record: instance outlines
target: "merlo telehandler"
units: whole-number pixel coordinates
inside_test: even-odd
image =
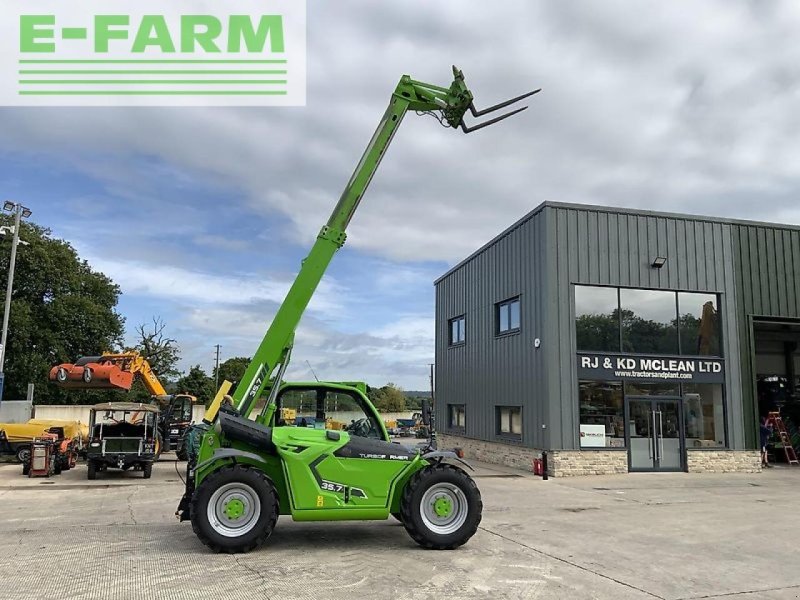
[[[463,119],[468,110],[476,118],[510,105],[539,91],[532,91],[484,110],[477,110],[461,71],[453,67],[454,78],[449,87],[441,87],[402,77],[376,130],[334,210],[318,236],[252,360],[232,396],[226,396],[232,384],[224,382],[206,414],[205,421],[189,430],[190,447],[185,492],[176,512],[181,520],[190,520],[199,539],[213,551],[246,552],[262,544],[272,532],[279,515],[290,515],[296,521],[380,520],[393,516],[400,520],[411,537],[422,546],[434,549],[453,549],[469,541],[481,521],[482,503],[479,489],[463,467],[469,467],[456,450],[437,450],[434,434],[424,447],[411,449],[390,441],[380,416],[360,386],[320,382],[284,384],[283,377],[289,362],[295,329],[336,251],[345,243],[345,231],[406,112],[433,114],[443,125],[471,133],[526,109],[522,107],[470,127]],[[299,393],[315,398],[313,426],[297,427],[280,418],[292,395]],[[331,404],[347,400],[363,414],[338,431],[326,426]],[[263,407],[253,419],[254,407],[263,403]]]

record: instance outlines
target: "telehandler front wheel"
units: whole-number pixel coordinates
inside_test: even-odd
[[[431,549],[453,549],[467,542],[476,532],[482,517],[482,502],[479,490],[470,476],[463,470],[453,465],[445,463],[439,463],[427,467],[416,473],[408,482],[404,491],[401,503],[401,511],[402,523],[411,537],[421,546]]]
[[[193,530],[200,540],[213,551],[231,553],[247,552],[263,544],[272,533],[279,514],[278,497],[274,486],[270,479],[256,469],[236,465],[225,467],[207,477],[195,491],[192,498],[190,513]]]

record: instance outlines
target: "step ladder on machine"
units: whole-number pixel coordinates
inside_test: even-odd
[[[790,437],[780,415],[777,411],[768,413],[768,424],[772,425],[773,431],[777,433],[783,446],[787,462],[790,465],[800,465],[795,451],[792,445]]]

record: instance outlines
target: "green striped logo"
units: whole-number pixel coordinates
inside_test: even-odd
[[[6,52],[9,40],[0,40],[0,73],[3,77],[0,103],[7,105],[182,105],[303,105],[305,101],[305,2],[294,0],[226,0],[223,11],[199,12],[210,5],[194,0],[161,1],[145,0],[120,0],[110,4],[69,1],[33,0],[23,3],[0,0],[0,9],[15,11],[19,34],[14,52]]]

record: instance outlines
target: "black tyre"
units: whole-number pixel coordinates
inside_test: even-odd
[[[147,479],[151,478],[152,471],[152,467],[153,467],[152,463],[146,463],[142,466],[143,474],[143,479]]]
[[[93,377],[93,373],[92,369],[88,368],[84,368],[82,376],[83,381],[87,384],[92,382]]]
[[[156,446],[155,447],[155,460],[159,460],[164,448],[164,444],[163,437],[159,431],[156,435],[155,442]]]
[[[188,444],[188,440],[185,434],[178,443],[176,451],[176,456],[179,461],[186,461],[189,459]]]
[[[89,461],[87,464],[87,476],[88,480],[95,480],[97,475],[97,466],[95,462]]]
[[[16,451],[16,459],[24,464],[29,460],[31,451],[30,446],[26,445],[18,447]]]
[[[56,378],[57,382],[62,383],[62,384],[66,382],[68,378],[68,374],[66,369],[62,367],[61,367],[57,369],[56,374]]]
[[[465,471],[451,464],[439,463],[425,468],[414,475],[406,484],[401,503],[401,520],[410,536],[421,546],[431,549],[454,549],[465,543],[475,534],[482,517],[482,502],[479,490],[473,480]]]
[[[265,475],[256,469],[239,466],[230,466],[221,469],[206,478],[193,494],[190,509],[191,521],[194,532],[203,543],[215,552],[237,553],[249,551],[263,544],[272,533],[279,514],[278,498],[273,482]]]

